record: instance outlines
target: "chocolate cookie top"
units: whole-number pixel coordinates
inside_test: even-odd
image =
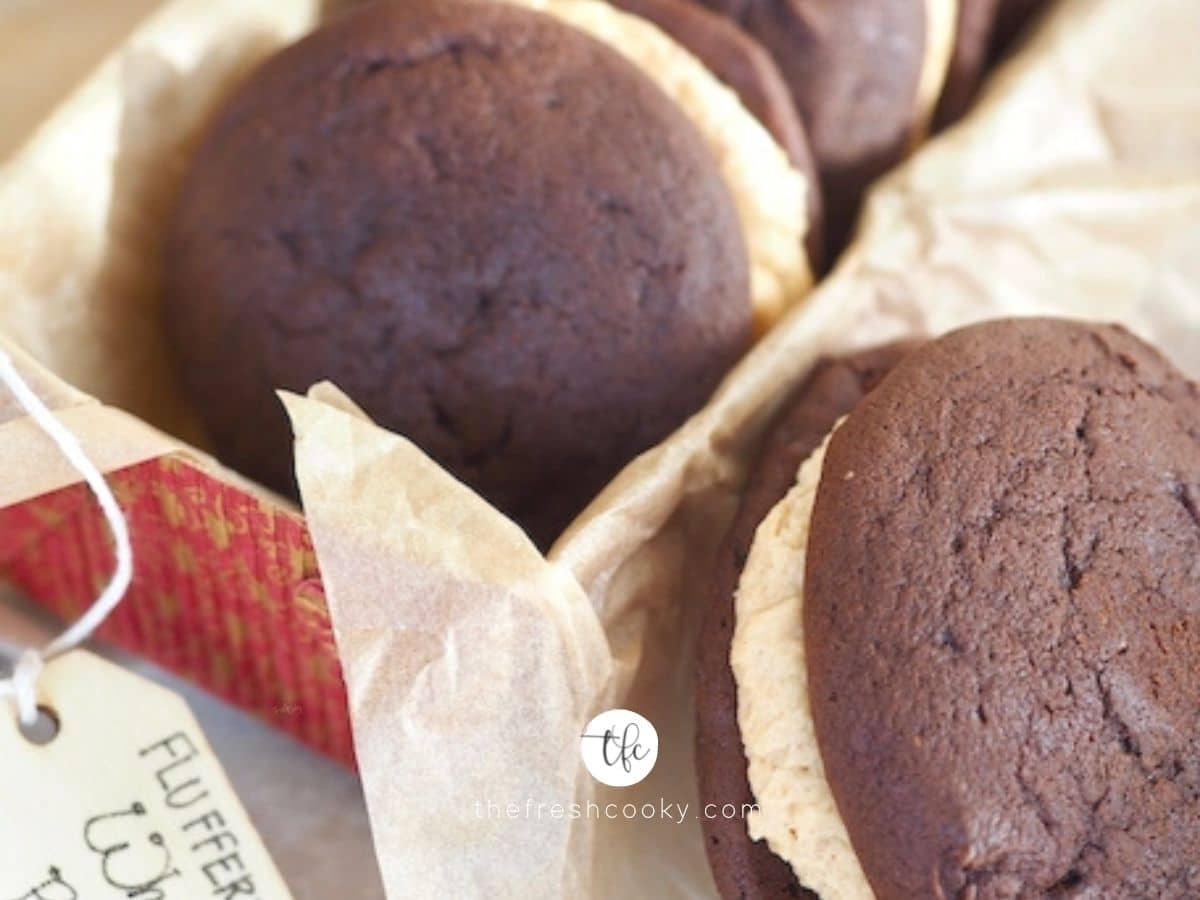
[[[1052,896],[1194,898],[1200,887],[1200,392],[1156,352],[1120,328],[1037,319],[992,322],[953,333],[909,355],[850,414],[829,445],[811,522],[804,618],[813,713],[826,775],[865,872],[879,900],[944,897],[1000,898]]]
[[[848,235],[864,188],[903,157],[918,121],[917,94],[925,60],[927,29],[925,0],[835,0],[794,0],[784,3],[761,0],[697,0],[708,7],[733,19],[768,49],[785,77],[808,133],[823,183],[830,247],[840,246]]]
[[[549,17],[507,4],[447,0],[359,7],[268,61],[230,99],[207,134],[181,192],[168,235],[166,325],[187,386],[224,460],[273,486],[290,481],[288,428],[272,391],[332,379],[380,423],[406,436],[546,542],[623,463],[664,436],[699,406],[749,341],[751,317],[746,251],[735,206],[705,144],[674,103],[613,49]]]
[[[615,5],[654,23],[701,60],[714,75],[735,91],[743,104],[768,130],[788,155],[789,160],[807,179],[809,186],[806,198],[808,229],[805,241],[812,267],[819,272],[823,267],[823,224],[820,185],[808,138],[786,83],[771,56],[759,42],[725,18],[687,0],[615,0]]]
[[[747,762],[737,720],[736,685],[729,659],[734,630],[734,595],[758,525],[793,485],[800,464],[817,449],[839,418],[850,411],[907,349],[897,346],[820,362],[794,395],[766,441],[715,566],[712,593],[697,648],[697,720],[696,761],[701,803],[720,807],[730,803],[743,810],[755,801],[747,777]],[[720,893],[726,900],[776,900],[783,897],[815,897],[801,887],[787,862],[775,855],[764,842],[750,840],[743,817],[702,818],[709,861]]]

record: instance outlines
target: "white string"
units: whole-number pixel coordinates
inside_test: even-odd
[[[93,634],[121,602],[131,582],[133,570],[132,550],[126,520],[104,477],[83,451],[74,435],[61,423],[32,390],[16,369],[9,355],[0,348],[0,378],[28,414],[53,441],[69,462],[83,477],[96,498],[113,536],[116,566],[110,581],[88,610],[70,627],[40,650],[28,648],[21,653],[9,678],[0,681],[0,697],[9,696],[14,698],[20,720],[27,728],[37,721],[37,682],[45,662],[80,645]]]

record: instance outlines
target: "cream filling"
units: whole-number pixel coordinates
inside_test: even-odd
[[[828,439],[800,467],[795,484],[759,526],[737,588],[731,661],[737,687],[737,715],[748,764],[749,781],[757,807],[746,819],[751,838],[765,839],[773,852],[789,863],[800,882],[824,900],[875,900],[827,782],[810,707],[803,625],[805,560],[812,512]]]
[[[945,85],[955,45],[961,0],[926,0],[925,7],[926,34],[925,39],[925,51],[917,90],[914,122],[910,146],[914,148],[928,137],[933,117]]]
[[[808,228],[805,177],[792,166],[785,153],[761,123],[741,104],[735,93],[716,78],[697,58],[653,24],[600,0],[514,0],[510,1],[551,15],[603,41],[639,67],[681,108],[709,145],[735,201],[745,238],[751,273],[751,296],[757,333],[762,333],[811,289],[813,279],[803,244]]]

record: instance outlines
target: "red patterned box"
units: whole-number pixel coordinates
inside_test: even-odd
[[[311,540],[301,513],[222,481],[185,459],[168,455],[108,474],[109,481],[129,521],[136,563],[132,586],[125,600],[100,631],[101,637],[194,682],[335,759],[354,765],[345,689]],[[107,525],[86,486],[78,484],[0,510],[0,575],[64,619],[76,618],[96,597],[112,573],[113,557]]]

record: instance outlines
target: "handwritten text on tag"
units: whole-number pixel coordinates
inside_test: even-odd
[[[290,896],[205,738],[183,700],[163,688],[80,650],[54,660],[41,678],[41,702],[59,718],[58,736],[42,747],[27,741],[8,709],[0,714],[0,900],[188,900],[205,897],[220,900],[289,900]]]

